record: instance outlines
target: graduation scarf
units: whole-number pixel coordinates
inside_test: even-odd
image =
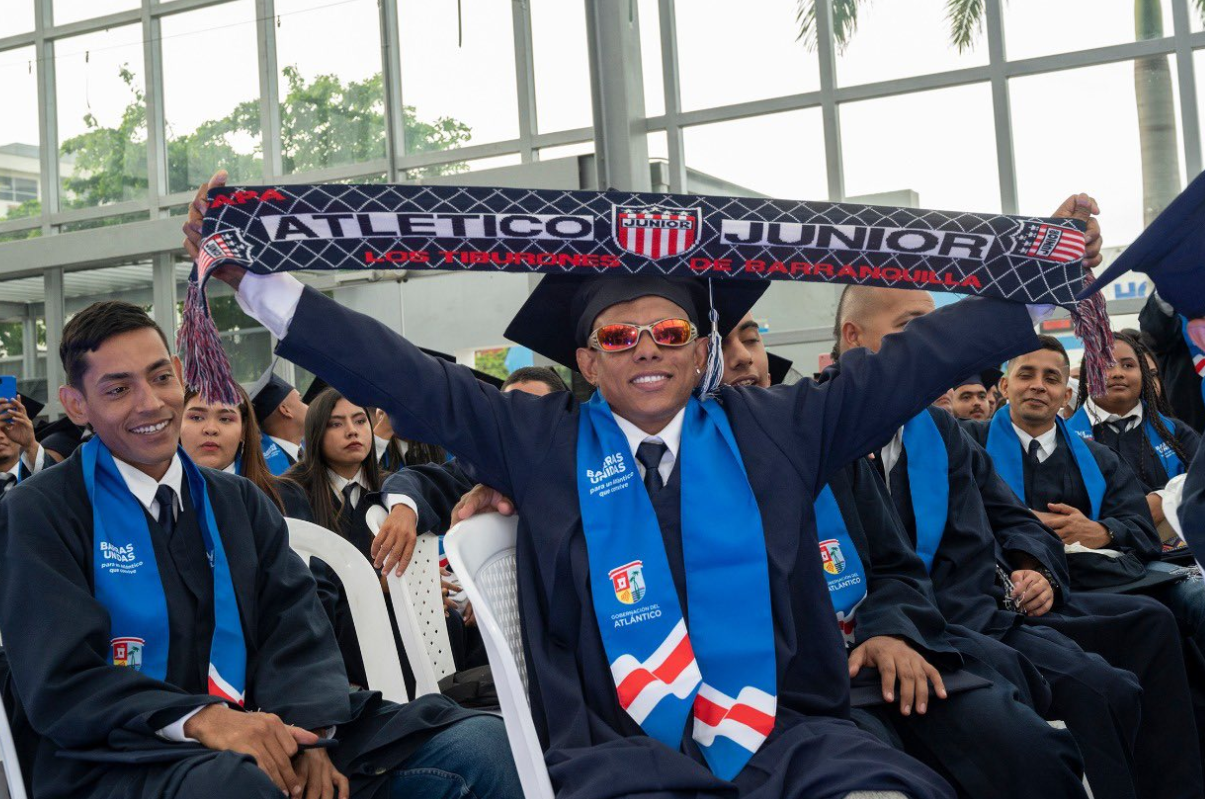
[[[903,446],[906,453],[910,495],[916,527],[916,551],[924,563],[927,571],[931,570],[935,555],[943,538],[949,511],[949,457],[944,440],[927,408],[903,426]]]
[[[1160,436],[1150,420],[1151,409],[1144,407],[1143,431],[1169,479],[1185,472],[1186,468],[1174,451]],[[1082,439],[1094,440],[1093,424],[1084,405],[1080,407],[1066,423],[1066,428]],[[1163,415],[1159,414],[1169,432],[1175,430],[1172,420]]]
[[[1010,414],[1005,410],[994,415],[990,424],[986,449],[991,457],[997,471],[1018,497],[1027,502],[1024,483],[1024,448],[1013,426]],[[1106,486],[1105,480],[1097,462],[1081,436],[1070,433],[1063,419],[1056,416],[1055,423],[1068,447],[1087,490],[1091,506],[1090,519],[1098,521]]]
[[[830,486],[826,485],[815,500],[814,506],[822,564],[829,593],[841,631],[847,645],[854,644],[855,613],[857,609],[867,596],[867,584],[863,563],[850,535],[840,507]]]
[[[1055,304],[1070,309],[1087,350],[1085,378],[1091,387],[1103,386],[1103,370],[1112,342],[1101,296],[1079,303],[1075,295],[1092,282],[1081,263],[1085,248],[1084,224],[1078,220],[936,211],[834,203],[664,194],[405,185],[284,185],[242,188],[222,187],[210,191],[195,279],[191,280],[178,342],[187,382],[208,399],[229,400],[232,382],[221,343],[204,301],[204,283],[215,267],[230,263],[261,273],[297,270],[378,269],[662,275],[807,281],[928,289],[993,296],[1018,302]]]
[[[268,435],[261,431],[261,446],[269,471],[275,476],[279,476],[285,473],[291,466],[288,457],[281,447]],[[240,463],[239,474],[242,474]]]
[[[580,411],[577,447],[578,494],[588,552],[593,605],[621,705],[648,735],[679,751],[687,719],[693,718],[692,735],[714,775],[732,781],[773,730],[776,708],[776,662],[767,559],[760,512],[727,419],[717,401],[691,398],[685,410],[680,453],[682,538],[690,623],[688,630],[678,599],[657,516],[631,456],[629,444],[599,392]]]
[[[93,511],[93,555],[94,595],[110,613],[111,661],[114,666],[130,666],[157,680],[166,680],[170,634],[168,609],[144,508],[128,487],[111,454],[99,437],[94,437],[82,446],[83,470],[86,489]],[[178,451],[213,574],[215,628],[210,649],[208,693],[242,707],[244,700],[247,652],[230,569],[202,475],[182,449]]]

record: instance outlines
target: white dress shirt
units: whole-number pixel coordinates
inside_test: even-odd
[[[1013,423],[1013,428],[1021,442],[1023,451],[1028,452],[1030,441],[1037,439],[1039,446],[1037,456],[1038,462],[1044,462],[1056,451],[1058,431],[1056,426],[1052,425],[1050,429],[1036,437],[1031,435]]]
[[[903,444],[902,440],[903,432],[903,427],[901,426],[892,438],[880,451],[879,455],[883,469],[883,474],[889,493],[891,489],[890,480],[891,471],[899,459],[903,451]]]
[[[637,450],[642,443],[648,442],[665,444],[667,448],[658,467],[663,485],[668,484],[679,450],[684,419],[685,408],[682,408],[660,432],[651,435],[641,430],[634,424],[616,414],[613,417],[626,438],[642,480],[645,475],[645,468],[636,457]]]
[[[1105,424],[1112,424],[1128,417],[1133,417],[1122,432],[1142,424],[1144,417],[1144,409],[1142,403],[1138,402],[1134,407],[1124,414],[1115,414],[1105,410],[1095,403],[1093,399],[1090,397],[1085,400],[1084,407],[1092,425]]]
[[[272,436],[268,437],[274,442],[287,454],[295,461],[301,461],[301,454],[300,445],[290,441]]]
[[[347,485],[354,484],[350,499],[353,507],[357,507],[362,497],[370,491],[362,470],[358,471],[350,480],[339,475],[328,468],[327,473],[332,489],[342,498],[342,492]]]
[[[114,462],[130,491],[154,519],[158,518],[160,505],[155,495],[160,485],[166,485],[172,488],[175,495],[176,506],[173,510],[173,514],[177,514],[182,507],[181,486],[183,478],[183,470],[180,458],[176,455],[164,476],[157,481],[133,466],[115,457]],[[167,740],[177,742],[196,741],[184,735],[184,727],[187,721],[208,705],[201,705],[171,724],[157,731],[158,736]]]
[[[237,474],[236,466],[237,458],[221,470],[227,473],[233,474]]]
[[[44,469],[45,463],[45,451],[40,445],[37,445],[37,453],[31,464],[27,453],[22,449],[18,462],[11,471],[0,471],[0,484],[6,483],[8,474],[17,478],[21,463],[23,464],[30,475],[36,474]]]

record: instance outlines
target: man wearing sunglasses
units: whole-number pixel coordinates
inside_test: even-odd
[[[967,300],[919,321],[877,354],[854,353],[838,378],[820,386],[808,381],[773,391],[721,388],[716,399],[699,400],[692,394],[707,364],[710,305],[706,283],[665,278],[555,275],[544,278],[506,331],[509,338],[582,373],[599,391],[587,404],[566,393],[536,397],[484,387],[466,370],[438,362],[374,319],[344,308],[286,274],[253,276],[229,266],[216,275],[235,287],[240,304],[280,339],[279,354],[321,376],[345,394],[389,412],[399,435],[438,443],[472,465],[481,481],[513,499],[520,513],[517,576],[532,711],[558,798],[583,799],[620,796],[836,799],[858,791],[899,791],[917,799],[954,796],[937,774],[849,723],[848,665],[833,616],[816,543],[812,502],[832,472],[869,450],[963,374],[1035,346],[1030,316],[1015,304],[985,299]],[[713,300],[720,334],[732,329],[764,290],[764,284],[717,280]],[[205,185],[192,206],[197,217],[205,211]],[[1098,240],[1089,245],[1089,264],[1097,259]],[[196,230],[189,224],[190,250],[196,247]]]

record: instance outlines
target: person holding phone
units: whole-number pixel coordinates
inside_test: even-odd
[[[16,391],[16,378],[8,375],[0,377],[0,491],[6,492],[23,480],[42,470],[47,462],[45,452],[36,439],[32,419],[40,413],[44,405],[28,397],[23,397]]]

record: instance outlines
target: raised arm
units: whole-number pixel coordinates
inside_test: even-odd
[[[394,504],[407,498],[412,502],[417,516],[417,530],[424,532],[446,533],[449,528],[452,511],[463,495],[469,492],[476,484],[454,459],[444,464],[429,464],[406,467],[387,477],[382,487],[381,493],[388,509],[392,509]]]

